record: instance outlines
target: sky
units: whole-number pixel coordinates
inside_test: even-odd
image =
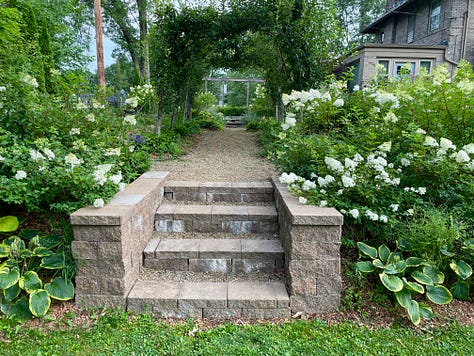
[[[109,66],[114,63],[116,59],[112,58],[112,53],[115,47],[115,45],[109,38],[104,35],[103,41],[104,51],[104,57],[105,67]],[[90,46],[90,50],[88,54],[94,57],[92,62],[88,65],[89,70],[93,72],[94,74],[97,70],[96,57],[96,46],[95,37],[94,37],[89,46]]]

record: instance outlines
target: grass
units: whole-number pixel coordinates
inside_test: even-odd
[[[0,354],[5,355],[174,355],[364,355],[424,355],[453,354],[465,355],[472,354],[472,346],[474,342],[474,328],[453,323],[448,326],[426,329],[397,326],[390,328],[366,328],[347,322],[335,325],[329,325],[322,320],[304,321],[293,321],[280,324],[267,324],[245,325],[223,324],[207,329],[200,329],[200,325],[192,320],[174,325],[158,321],[147,315],[132,316],[123,312],[113,311],[99,317],[93,325],[88,327],[75,327],[64,322],[53,327],[12,327],[4,320],[0,320]]]

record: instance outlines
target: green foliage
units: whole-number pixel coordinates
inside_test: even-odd
[[[261,323],[240,325],[224,323],[211,327],[202,328],[200,323],[191,321],[173,324],[156,321],[149,315],[131,315],[125,312],[104,310],[99,316],[92,314],[91,325],[77,326],[73,312],[64,319],[54,320],[41,330],[37,326],[16,328],[10,324],[8,320],[0,320],[0,330],[3,331],[0,345],[4,354],[57,354],[80,355],[98,353],[120,355],[140,354],[147,355],[160,354],[185,355],[259,355],[264,354],[287,355],[336,354],[373,354],[376,349],[388,354],[470,354],[474,340],[473,326],[462,326],[455,323],[450,323],[443,327],[430,327],[429,331],[398,326],[386,327],[365,327],[353,322],[328,323],[319,319],[308,321],[294,321],[282,323]]]
[[[217,101],[216,97],[211,93],[209,92],[200,92],[195,96],[194,101],[194,109],[199,112],[200,111],[204,110],[209,109],[216,105]]]
[[[444,274],[434,267],[427,261],[423,259],[410,257],[405,259],[401,253],[396,251],[394,252],[390,251],[387,246],[382,245],[377,249],[359,241],[357,245],[362,256],[370,260],[358,262],[356,266],[359,271],[363,273],[377,273],[381,283],[387,290],[393,293],[398,304],[404,308],[413,324],[418,325],[422,318],[430,318],[434,315],[430,307],[413,299],[413,295],[418,295],[425,294],[430,301],[437,304],[448,304],[452,299],[452,295],[450,291],[442,285],[444,282]]]
[[[46,235],[36,231],[26,230],[28,231],[20,231],[18,235],[11,235],[0,242],[0,311],[9,318],[20,321],[24,321],[32,317],[43,317],[49,309],[52,299],[63,300],[71,300],[74,296],[74,287],[67,273],[73,264],[66,241],[62,236],[52,235]],[[0,218],[0,231],[5,232],[15,232],[18,228],[19,224],[16,218],[10,216]],[[49,283],[42,282],[47,278],[51,279]]]
[[[241,116],[245,115],[248,109],[246,108],[248,107],[240,106],[222,106],[224,107],[219,107],[219,112],[223,114],[225,116]]]
[[[215,115],[209,112],[203,111],[202,111],[198,113],[198,115],[196,121],[200,128],[206,129],[217,130],[223,130],[225,126],[224,118],[223,118],[222,114],[215,114]]]

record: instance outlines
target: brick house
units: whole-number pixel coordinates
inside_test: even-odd
[[[375,74],[377,64],[385,67],[389,77],[397,77],[402,66],[408,63],[411,69],[411,74],[415,76],[421,66],[430,71],[437,65],[447,63],[449,69],[453,70],[462,58],[474,65],[474,0],[387,0],[385,13],[378,19],[361,31],[365,34],[373,34],[376,42],[364,44],[357,48],[353,55],[345,60],[345,65],[354,67],[354,84],[364,85]]]

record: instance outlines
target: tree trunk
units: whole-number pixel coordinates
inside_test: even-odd
[[[147,83],[151,82],[150,81],[150,76],[149,55],[148,34],[147,11],[147,0],[137,0],[138,13],[140,38],[140,58],[139,62],[140,70],[140,76],[141,80]]]
[[[101,0],[94,0],[94,10],[95,22],[96,38],[97,60],[97,67],[98,83],[101,88],[105,88],[105,73],[104,58],[103,43],[102,20],[101,4]]]

